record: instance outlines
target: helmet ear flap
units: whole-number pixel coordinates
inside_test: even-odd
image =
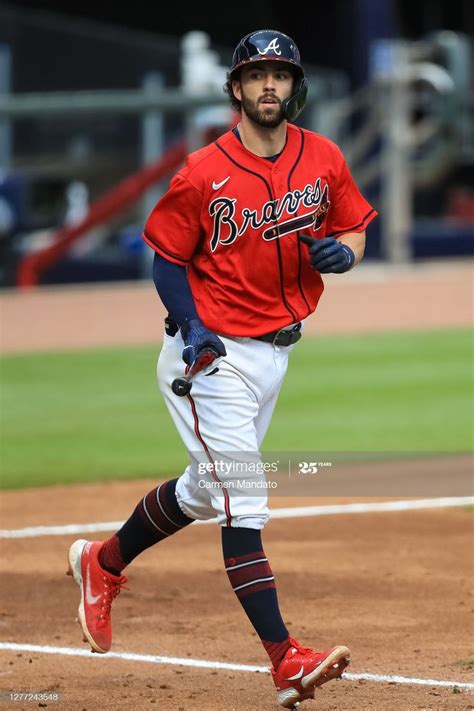
[[[285,118],[289,121],[294,121],[299,116],[305,105],[307,96],[308,86],[306,78],[302,76],[296,83],[292,95],[282,102],[282,107]]]

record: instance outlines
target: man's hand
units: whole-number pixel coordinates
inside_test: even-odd
[[[226,350],[224,345],[217,335],[207,329],[198,318],[189,321],[185,321],[181,327],[181,332],[185,345],[182,355],[184,362],[189,365],[194,361],[201,351],[205,348],[211,347],[221,356],[226,356]]]
[[[300,235],[299,239],[309,247],[310,262],[313,268],[321,273],[343,273],[349,270],[353,266],[355,259],[354,253],[350,247],[337,241],[334,237],[328,237],[321,239],[314,238],[307,235]]]

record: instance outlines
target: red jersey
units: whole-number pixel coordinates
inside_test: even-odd
[[[174,177],[167,192],[156,205],[146,223],[143,238],[158,254],[170,261],[186,267],[188,278],[198,313],[205,326],[213,332],[235,336],[258,336],[302,320],[315,310],[324,287],[320,274],[311,267],[306,246],[297,239],[301,233],[321,238],[363,231],[377,213],[359,192],[339,148],[329,139],[288,123],[287,144],[275,162],[254,154],[245,148],[233,131],[229,131],[213,143],[189,155],[184,166]]]

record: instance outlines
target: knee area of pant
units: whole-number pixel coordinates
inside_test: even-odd
[[[247,529],[262,530],[268,521],[270,515],[266,514],[258,515],[252,517],[233,517],[231,521],[231,528],[242,528]],[[227,521],[219,521],[220,527],[227,527]]]

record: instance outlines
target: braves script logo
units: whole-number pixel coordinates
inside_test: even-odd
[[[281,199],[271,200],[263,204],[261,211],[244,208],[240,211],[241,220],[236,221],[237,203],[237,198],[221,196],[212,201],[209,206],[209,214],[214,217],[213,233],[210,242],[210,246],[212,253],[216,250],[219,244],[229,245],[246,232],[248,228],[258,230],[266,225],[273,225],[262,232],[262,238],[266,241],[270,241],[295,231],[311,227],[315,231],[321,227],[330,206],[327,184],[321,189],[321,178],[317,178],[315,185],[307,184],[302,191],[297,189],[287,192]],[[284,212],[293,216],[301,206],[312,209],[311,213],[281,221],[280,219]]]
[[[277,55],[281,55],[281,51],[279,49],[278,39],[275,37],[268,45],[265,49],[261,50],[258,47],[258,52],[261,56],[265,56],[269,51],[273,51],[273,53]]]

